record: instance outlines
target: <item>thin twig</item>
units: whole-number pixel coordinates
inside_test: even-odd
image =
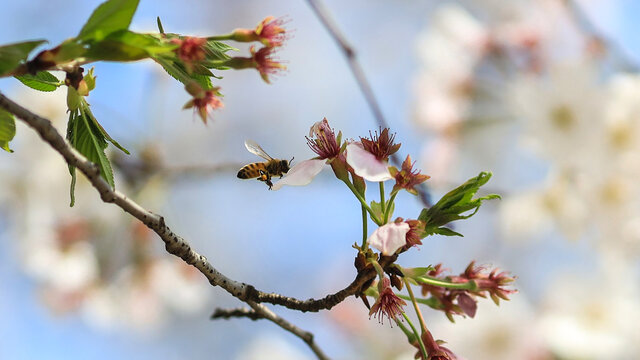
[[[295,335],[304,341],[320,360],[327,360],[329,359],[317,345],[314,340],[314,335],[311,333],[301,329],[277,315],[265,306],[252,301],[247,301],[248,305],[261,316],[273,322],[285,330]]]
[[[254,320],[265,319],[262,315],[257,313],[255,310],[251,309],[243,308],[228,309],[216,308],[210,318],[215,320],[216,319],[244,318],[248,318]]]
[[[355,50],[348,42],[345,37],[340,31],[337,25],[332,19],[327,10],[320,0],[306,0],[312,9],[317,17],[330,35],[338,45],[346,59],[356,81],[363,95],[371,110],[378,125],[382,128],[389,128],[389,124],[385,118],[371,86],[357,58]],[[430,207],[431,203],[429,195],[423,183],[418,189],[419,196],[422,202],[425,206]],[[390,156],[392,161],[397,167],[401,167],[402,160],[395,154]]]
[[[216,309],[210,318],[213,319],[248,318],[254,321],[262,319],[266,319],[271,321],[287,331],[290,332],[304,341],[320,360],[329,359],[317,345],[314,340],[313,334],[301,329],[277,315],[263,305],[253,302],[247,302],[253,309],[244,308],[228,309]]]
[[[0,93],[0,107],[13,114],[35,130],[42,138],[46,142],[62,155],[68,164],[75,167],[84,174],[99,193],[104,202],[113,203],[141,221],[158,235],[164,241],[167,252],[179,257],[189,264],[197,268],[209,281],[211,285],[220,286],[234,296],[246,302],[258,315],[275,323],[284,329],[293,333],[302,339],[320,359],[327,359],[326,355],[320,350],[313,340],[313,335],[298,328],[278,316],[266,307],[246,298],[247,294],[261,294],[250,285],[238,282],[227,277],[212,266],[205,257],[193,250],[189,244],[180,236],[174,233],[165,223],[164,218],[145,209],[125,195],[114,189],[100,176],[99,167],[90,161],[75,149],[62,137],[49,120],[32,113]]]

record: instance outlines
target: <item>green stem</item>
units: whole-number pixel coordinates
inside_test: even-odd
[[[381,222],[366,202],[362,195],[359,194],[359,193],[352,184],[348,181],[343,180],[343,181],[348,187],[360,202],[362,205],[368,212],[371,216],[373,220],[377,225],[381,226],[383,225]]]
[[[379,182],[380,200],[381,212],[383,215],[383,220],[386,224],[386,217],[384,216],[385,212],[385,201],[384,182],[382,181]]]
[[[362,223],[363,235],[361,249],[364,251],[366,249],[367,243],[367,235],[368,237],[367,225],[368,221],[367,220],[367,212],[364,206],[361,206],[362,214]]]
[[[209,41],[232,40],[230,39],[233,39],[234,35],[233,33],[228,33],[230,34],[220,35],[210,36],[206,38]]]
[[[427,359],[427,352],[421,337],[417,330],[408,317],[404,311],[402,315],[407,322],[411,328],[417,339],[423,358],[423,359]]]
[[[422,276],[414,278],[417,282],[423,283],[431,285],[436,286],[453,289],[470,290],[477,290],[477,285],[474,281],[470,281],[463,283],[455,283],[426,276]]]
[[[386,224],[389,221],[390,211],[394,202],[397,192],[393,192],[391,196],[387,207],[384,213],[384,220]]]
[[[408,292],[415,311],[418,318],[421,326],[422,332],[426,332],[428,331],[422,315],[415,297],[410,284],[410,283],[405,276],[403,279]]]
[[[416,302],[420,303],[421,304],[426,305],[434,309],[438,310],[437,306],[441,303],[436,299],[432,297],[430,298],[416,298]],[[398,295],[401,299],[411,301],[411,297],[406,295],[398,294]]]

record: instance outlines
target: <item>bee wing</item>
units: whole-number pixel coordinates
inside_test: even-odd
[[[273,158],[266,153],[255,141],[249,140],[245,140],[245,146],[249,152],[250,152],[266,160],[273,160]]]

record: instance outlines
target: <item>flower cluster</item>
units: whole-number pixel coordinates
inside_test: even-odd
[[[423,244],[424,237],[436,233],[450,236],[459,234],[442,226],[452,221],[467,218],[469,210],[478,209],[482,201],[498,197],[493,195],[473,199],[479,187],[489,180],[491,173],[482,173],[446,194],[432,209],[424,209],[416,219],[393,218],[396,197],[402,189],[413,195],[417,194],[417,187],[430,178],[414,168],[410,155],[406,158],[399,169],[389,163],[391,156],[399,151],[401,144],[395,142],[395,135],[386,127],[358,140],[343,141],[341,132],[336,133],[326,118],[312,125],[306,140],[309,147],[317,156],[294,165],[271,189],[278,190],[285,185],[308,185],[326,165],[331,166],[335,176],[348,187],[361,204],[363,219],[363,241],[361,245],[353,245],[358,251],[355,264],[359,273],[375,270],[378,280],[376,284],[372,279],[365,283],[361,297],[369,308],[369,303],[365,296],[375,297],[375,302],[369,309],[369,316],[377,318],[382,323],[385,316],[391,324],[395,323],[407,333],[401,320],[408,319],[404,314],[408,299],[413,303],[420,318],[417,302],[411,289],[412,283],[422,285],[423,295],[431,294],[431,298],[424,302],[448,314],[464,314],[474,317],[476,310],[475,297],[491,296],[496,303],[498,298],[506,299],[514,291],[504,288],[514,280],[505,273],[492,272],[488,274],[483,272],[484,268],[471,264],[463,274],[455,277],[439,277],[442,271],[441,264],[429,271],[404,269],[395,263],[400,254]],[[456,356],[436,340],[422,322],[421,334],[414,329],[410,337],[420,349],[419,357],[426,359],[455,360]],[[380,190],[380,201],[366,202],[367,182],[377,182]],[[384,187],[385,181],[393,181],[394,185],[387,196]],[[369,234],[367,229],[368,218],[378,227]],[[401,291],[406,288],[410,296],[396,294],[393,287]]]
[[[474,318],[477,308],[476,296],[483,297],[490,296],[497,306],[499,303],[500,299],[509,300],[509,295],[515,293],[516,290],[505,288],[512,284],[516,278],[509,276],[507,272],[498,272],[497,268],[487,273],[485,267],[481,266],[476,266],[475,262],[471,262],[462,274],[455,276],[443,276],[444,269],[441,264],[436,265],[433,270],[430,270],[427,274],[429,278],[443,280],[453,284],[467,284],[471,286],[465,288],[459,287],[448,288],[430,283],[422,283],[422,296],[430,295],[430,297],[435,303],[433,307],[444,312],[451,322],[453,322],[453,315],[464,315]]]
[[[184,83],[189,93],[193,98],[183,108],[193,108],[205,124],[211,110],[221,108],[223,104],[219,97],[219,88],[198,81],[198,76],[207,75],[212,75],[209,69],[256,69],[265,83],[270,83],[270,78],[286,70],[286,66],[275,56],[276,51],[283,45],[288,36],[287,30],[281,26],[286,21],[269,16],[259,23],[255,29],[236,29],[230,34],[205,38],[193,37],[170,37],[169,42],[177,46],[174,52],[178,61],[188,74],[194,77],[190,79],[178,79]],[[215,42],[220,40],[231,40],[241,42],[261,42],[264,46],[258,49],[252,45],[249,50],[251,57],[230,57],[223,52],[233,48]],[[181,74],[180,70],[165,64],[165,69],[175,77]],[[221,48],[226,50],[221,52]]]

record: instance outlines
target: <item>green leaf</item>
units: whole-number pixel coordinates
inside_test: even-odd
[[[375,201],[371,201],[370,206],[373,212],[376,216],[376,217],[382,221],[384,221],[384,214],[380,203]],[[389,218],[392,218],[393,213],[395,205],[395,203],[391,203],[391,208],[389,211]],[[389,201],[385,202],[386,206],[389,206]],[[371,220],[374,221],[372,217],[370,213]]]
[[[463,237],[463,235],[449,228],[443,227],[439,227],[434,230],[434,234],[437,234],[447,236],[458,236]]]
[[[209,40],[205,46],[205,52],[207,60],[226,60],[232,58],[225,52],[232,51],[238,51],[238,49],[230,46],[224,43],[217,41]]]
[[[8,152],[14,152],[9,147],[9,143],[14,137],[16,133],[16,128],[14,116],[10,113],[4,110],[0,109],[0,148],[1,148]]]
[[[126,30],[119,30],[110,34],[102,40],[91,43],[87,52],[86,57],[93,60],[116,61],[134,61],[147,58],[164,53],[171,52],[178,46],[165,41],[160,38],[152,34],[145,34],[137,33]]]
[[[77,36],[78,39],[87,40],[91,39],[96,40],[100,40],[115,31],[128,29],[139,2],[139,0],[108,0],[96,8]]]
[[[46,71],[40,71],[34,75],[28,74],[17,76],[15,77],[25,85],[31,88],[36,90],[48,92],[55,91],[58,87],[62,85],[59,79],[52,74]]]
[[[75,116],[76,112],[74,111],[69,111],[69,119],[67,125],[66,139],[73,145],[74,139],[74,135],[76,131],[76,127],[77,121]],[[76,174],[76,167],[69,165],[68,168],[72,178],[70,186],[70,207],[73,207],[75,203],[75,188],[77,175]]]
[[[167,73],[175,79],[186,85],[193,80],[197,83],[205,90],[209,90],[213,89],[210,77],[194,73],[189,74],[184,67],[180,64],[164,57],[158,56],[153,59],[160,64],[164,68]]]
[[[36,40],[32,41],[28,41],[0,46],[0,76],[4,76],[8,74],[25,61],[32,50],[46,41],[44,40]]]
[[[468,180],[463,184],[446,194],[434,205],[431,208],[423,209],[418,219],[426,223],[424,236],[435,234],[439,234],[447,236],[463,236],[449,228],[441,227],[455,220],[465,219],[474,215],[478,210],[484,200],[500,198],[499,195],[493,194],[474,199],[473,197],[482,185],[486,184],[492,175],[490,172],[482,172],[477,176]]]
[[[130,152],[109,135],[103,127],[99,123],[95,117],[92,113],[86,101],[83,105],[84,113],[91,121],[96,128],[100,131],[104,138],[113,144],[114,146],[128,155],[130,155]]]
[[[68,127],[67,136],[72,146],[85,156],[89,160],[94,163],[99,167],[101,177],[103,177],[111,187],[114,187],[114,180],[112,168],[110,163],[104,152],[107,146],[107,142],[101,131],[89,117],[84,112],[86,106],[81,106],[78,112],[74,112],[69,122]],[[72,183],[71,192],[72,200],[71,205],[73,205],[74,199],[73,192],[73,188],[75,181],[75,168],[69,168],[72,175]]]

